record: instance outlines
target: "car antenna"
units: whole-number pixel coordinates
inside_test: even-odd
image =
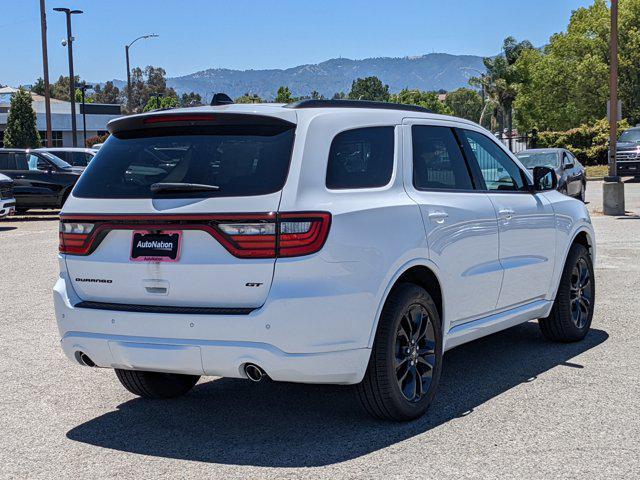
[[[215,106],[233,104],[234,102],[227,94],[219,92],[221,93],[214,93],[213,97],[210,104],[211,106]]]

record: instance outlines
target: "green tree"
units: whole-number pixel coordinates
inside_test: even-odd
[[[160,109],[166,109],[175,108],[179,106],[179,99],[175,96],[171,96],[165,97],[154,95],[149,98],[146,105],[144,106],[143,111],[144,112]]]
[[[333,100],[342,100],[346,98],[346,96],[345,92],[336,92],[332,97]]]
[[[276,96],[275,103],[291,103],[295,101],[293,97],[289,88],[285,86],[281,86],[278,90]]]
[[[382,83],[380,79],[374,76],[363,78],[359,78],[353,81],[351,89],[348,95],[348,98],[354,100],[364,100],[388,102],[390,97],[389,86]]]
[[[431,110],[435,113],[444,114],[451,114],[452,112],[449,107],[439,100],[438,93],[434,92],[428,92],[415,89],[410,90],[405,88],[398,93],[390,95],[390,101],[396,103],[414,105],[420,106]]]
[[[6,128],[4,134],[4,146],[10,148],[37,148],[41,146],[41,140],[37,129],[35,112],[32,107],[32,99],[31,94],[21,87],[18,91],[11,96],[10,106]]]
[[[45,94],[45,89],[44,80],[40,77],[38,77],[35,83],[32,85],[31,90],[32,92],[42,96],[46,95]]]
[[[200,94],[193,92],[185,93],[181,95],[179,103],[181,107],[198,106],[202,105],[202,98]]]
[[[446,95],[445,104],[451,111],[453,115],[476,122],[480,122],[480,116],[484,105],[483,104],[482,96],[475,90],[463,87],[451,92]]]
[[[499,110],[506,121],[506,127],[508,131],[512,131],[512,119],[513,105],[517,95],[519,86],[522,81],[520,71],[516,65],[517,61],[527,52],[533,49],[533,45],[527,40],[519,42],[512,37],[506,37],[503,43],[503,54],[495,57],[485,57],[483,62],[487,71],[485,75],[471,79],[469,83],[481,86],[492,101],[486,103],[481,114],[479,123],[483,123],[484,117],[488,106],[492,104],[496,106],[493,113],[495,119]]]
[[[584,124],[591,124],[606,115],[606,102],[609,96],[608,73],[610,62],[609,49],[610,11],[606,0],[594,0],[591,6],[574,10],[566,30],[552,36],[544,51],[537,54],[524,55],[516,63],[528,80],[522,83],[515,105],[516,120],[529,128],[536,127],[542,130],[566,130]],[[619,23],[619,97],[623,106],[623,114],[633,125],[640,120],[640,0],[624,0],[620,2]]]
[[[107,81],[103,88],[99,85],[95,85],[94,90],[93,98],[96,103],[112,104],[116,104],[122,101],[120,89],[114,85],[113,81]]]
[[[51,97],[55,99],[66,101],[70,101],[69,90],[70,87],[69,82],[69,76],[60,76],[56,82],[50,86]],[[80,76],[75,75],[75,85],[82,83]]]
[[[256,103],[263,103],[264,101],[261,97],[256,94],[251,94],[247,92],[248,93],[246,93],[240,97],[236,98],[234,102],[237,103],[243,104]]]
[[[165,98],[174,98],[176,104],[179,103],[177,94],[173,88],[167,87],[166,80],[166,71],[161,67],[147,66],[144,70],[139,67],[133,68],[131,72],[131,92],[127,104],[128,109],[133,113],[143,111],[146,107],[150,99],[154,96],[159,96]]]

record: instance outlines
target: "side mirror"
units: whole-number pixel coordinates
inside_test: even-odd
[[[567,170],[570,169],[574,168],[575,164],[572,162],[568,162],[563,165],[563,169]]]
[[[533,188],[535,192],[553,190],[557,189],[557,178],[555,172],[552,168],[539,166],[533,169],[534,183]]]

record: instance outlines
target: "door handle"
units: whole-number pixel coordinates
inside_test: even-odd
[[[499,212],[500,217],[506,220],[511,220],[513,216],[514,214],[515,216],[515,211],[510,209],[500,209]]]
[[[432,221],[438,224],[443,224],[448,216],[449,215],[445,212],[439,211],[435,211],[428,214],[428,218]]]
[[[25,175],[16,175],[12,178],[19,179],[24,179],[25,177]]]

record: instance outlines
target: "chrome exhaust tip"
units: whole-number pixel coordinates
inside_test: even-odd
[[[244,366],[244,372],[248,379],[254,382],[258,382],[262,380],[267,374],[258,366],[254,364],[249,363]]]
[[[94,362],[90,359],[90,357],[83,352],[79,351],[78,350],[75,354],[76,359],[81,365],[90,367],[94,367],[96,366]]]

